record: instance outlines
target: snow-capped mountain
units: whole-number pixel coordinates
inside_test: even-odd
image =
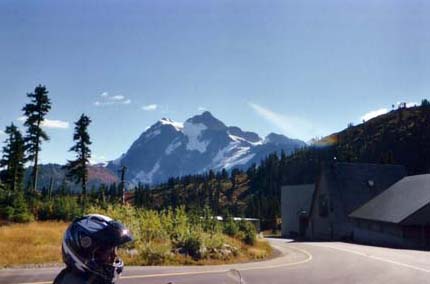
[[[264,139],[260,138],[256,133],[243,131],[238,127],[229,127],[206,111],[200,115],[195,116],[181,123],[173,121],[167,118],[163,118],[146,130],[132,145],[126,153],[116,160],[110,162],[107,167],[112,170],[117,170],[122,164],[127,167],[127,179],[131,184],[144,183],[152,184],[165,181],[170,177],[174,177],[199,173],[212,169],[216,171],[224,168],[228,170],[236,167],[241,168],[246,168],[253,163],[257,163],[271,152],[284,150],[287,154],[306,145],[303,141],[290,139],[282,135],[271,133]]]

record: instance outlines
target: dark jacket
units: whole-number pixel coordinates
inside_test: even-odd
[[[87,273],[83,273],[74,269],[71,269],[66,267],[58,274],[53,283],[54,284],[112,284],[112,282],[103,279],[94,275],[91,275]]]

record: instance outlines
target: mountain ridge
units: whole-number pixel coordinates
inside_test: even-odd
[[[244,131],[239,127],[226,125],[206,110],[205,112],[187,119],[183,124],[168,118],[163,118],[145,130],[124,154],[120,158],[108,163],[107,168],[116,171],[121,164],[128,167],[127,179],[131,184],[146,183],[152,184],[162,182],[173,176],[178,176],[201,173],[205,171],[237,168],[246,168],[253,163],[257,163],[269,153],[283,151],[289,154],[306,145],[303,141],[296,139],[291,139],[282,135],[271,133],[273,139],[262,139],[256,132]]]

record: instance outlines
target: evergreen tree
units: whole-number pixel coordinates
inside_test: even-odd
[[[68,172],[67,177],[74,180],[77,183],[81,183],[82,190],[81,195],[83,203],[85,204],[87,192],[86,193],[86,188],[88,177],[88,168],[89,160],[91,157],[91,151],[88,146],[91,145],[90,137],[88,133],[88,127],[91,122],[90,118],[84,114],[82,114],[79,120],[75,124],[75,131],[73,139],[76,143],[75,145],[71,147],[69,151],[76,152],[76,159],[68,162],[65,167]]]
[[[62,182],[58,190],[59,195],[62,197],[67,196],[65,195],[70,195],[70,193],[71,193],[69,188],[67,184],[66,178],[63,178]]]
[[[50,100],[47,96],[48,92],[45,86],[39,85],[35,88],[34,93],[28,93],[27,97],[31,99],[31,102],[25,105],[22,109],[26,118],[24,124],[27,128],[25,140],[27,155],[27,161],[33,161],[32,178],[32,190],[34,193],[37,189],[38,163],[38,158],[42,141],[48,141],[49,137],[48,136],[41,127],[46,115],[51,108],[51,104]]]
[[[6,186],[0,185],[0,217],[15,222],[26,222],[30,221],[34,218],[29,212],[27,203],[24,198],[23,186],[24,174],[24,140],[21,133],[14,124],[12,124],[6,128],[5,132],[8,136],[5,142],[6,145],[3,148],[3,155],[0,161],[0,167],[5,167],[4,179],[6,184],[4,185]],[[7,188],[6,192],[2,191]]]
[[[8,137],[5,142],[6,145],[3,148],[3,155],[0,161],[0,167],[6,167],[5,179],[5,183],[12,192],[22,191],[24,176],[24,140],[21,133],[16,126],[12,123],[10,126],[6,127],[5,133],[9,136]]]
[[[221,177],[223,180],[227,180],[228,178],[228,173],[226,169],[224,167],[221,172]]]

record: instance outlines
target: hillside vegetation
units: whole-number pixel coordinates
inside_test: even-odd
[[[129,206],[109,206],[105,208],[90,206],[85,213],[95,213],[104,214],[121,221],[131,230],[135,240],[118,251],[128,265],[162,265],[185,264],[218,264],[259,259],[270,256],[272,251],[270,245],[265,241],[257,238],[255,228],[252,224],[245,222],[236,222],[230,219],[222,223],[212,218],[209,210],[202,216],[186,213],[184,209],[156,211],[148,210],[139,210]],[[69,223],[63,222],[46,221],[23,224],[16,224],[5,226],[0,226],[0,267],[45,265],[52,264],[58,265],[62,263],[61,252],[62,237]]]
[[[370,120],[367,122],[354,127],[350,127],[341,132],[332,135],[322,140],[322,143],[334,141],[334,151],[339,160],[348,161],[357,161],[379,163],[388,163],[405,165],[410,175],[430,172],[430,106],[424,105],[419,107],[405,108],[401,108]]]

